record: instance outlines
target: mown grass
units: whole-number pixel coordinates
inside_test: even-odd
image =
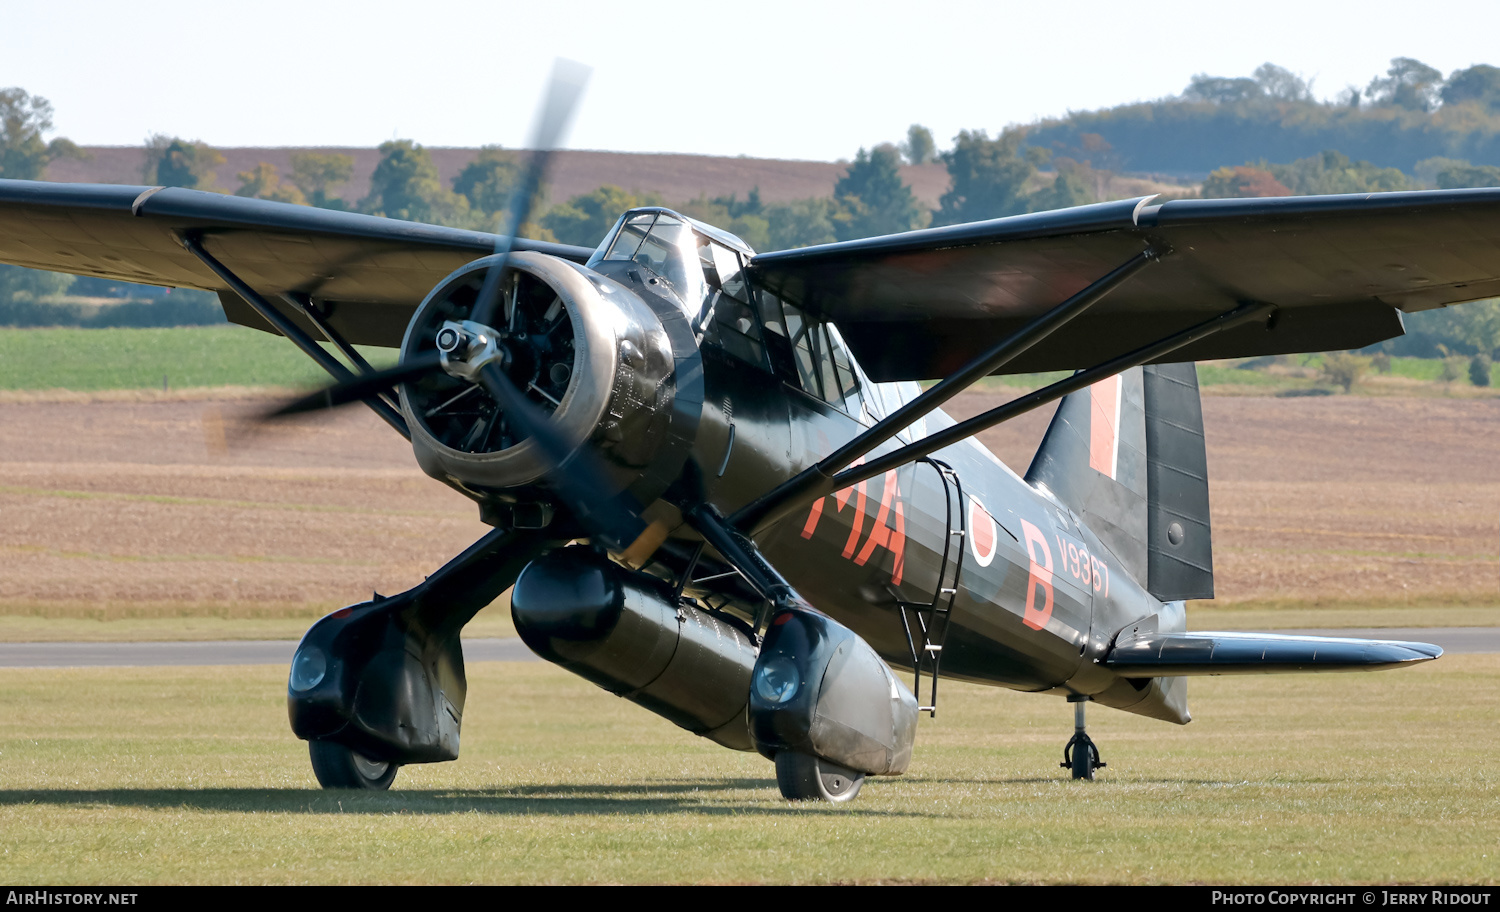
[[[462,759],[454,763],[402,769],[394,792],[378,795],[315,791],[303,747],[286,730],[282,668],[0,670],[0,879],[12,883],[923,882],[1493,883],[1500,879],[1500,775],[1494,770],[1494,702],[1500,695],[1500,656],[1451,656],[1415,669],[1377,674],[1196,679],[1191,686],[1195,722],[1184,728],[1094,707],[1089,724],[1108,765],[1096,783],[1073,783],[1057,765],[1073,714],[1058,698],[946,684],[937,720],[923,720],[910,774],[871,782],[849,806],[795,805],[778,798],[767,760],[709,745],[553,666],[537,663],[473,664]]]
[[[1494,597],[1455,597],[1443,600],[1296,599],[1252,599],[1235,602],[1198,601],[1188,602],[1187,617],[1189,628],[1195,630],[1264,630],[1322,628],[1489,627],[1500,626],[1500,605]]]
[[[112,602],[0,601],[0,642],[135,642],[299,639],[317,619],[343,605],[332,603],[315,603],[258,601],[232,604],[177,602]],[[464,629],[465,637],[515,637],[507,593],[482,611]]]
[[[238,326],[84,329],[78,328],[30,329],[0,328],[0,390],[71,390],[78,391],[162,389],[164,381],[172,389],[233,386],[252,387],[307,387],[326,381],[328,375],[284,338]],[[394,363],[394,349],[360,349],[372,363]]]

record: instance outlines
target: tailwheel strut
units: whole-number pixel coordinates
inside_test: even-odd
[[[1099,757],[1097,747],[1086,733],[1085,707],[1090,698],[1085,695],[1070,695],[1067,700],[1075,705],[1075,732],[1064,748],[1062,768],[1071,769],[1072,778],[1093,781],[1096,769],[1108,766]]]

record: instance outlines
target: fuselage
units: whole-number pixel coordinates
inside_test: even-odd
[[[940,668],[946,677],[1022,690],[1101,695],[1103,702],[1126,707],[1145,695],[1097,664],[1122,626],[1162,610],[1067,507],[1021,478],[972,437],[922,460],[797,509],[757,537],[763,552],[813,604],[858,632],[894,667],[912,668],[911,618],[904,624],[900,605],[948,604],[943,588],[955,588]],[[916,384],[872,383],[849,357],[860,389],[837,405],[710,349],[704,356],[706,403],[696,454],[700,465],[712,467],[709,491],[717,506],[727,513],[807,467],[917,393]],[[901,435],[907,440],[954,423],[938,410]],[[876,452],[885,453],[907,442],[899,437]]]
[[[1180,623],[1180,605],[1163,609],[1063,502],[1023,479],[972,438],[808,504],[752,534],[765,557],[810,603],[861,635],[891,666],[930,669],[938,658],[944,676],[1023,690],[1089,696],[1102,703],[1185,722],[1185,712],[1152,710],[1166,699],[1160,683],[1128,684],[1101,665],[1116,633],[1129,623],[1167,611],[1166,627]],[[628,211],[580,271],[601,297],[592,310],[578,310],[583,326],[612,321],[628,326],[659,321],[670,341],[672,371],[652,394],[624,390],[617,368],[574,369],[595,379],[605,417],[643,409],[648,417],[632,425],[623,417],[614,451],[635,440],[643,453],[678,432],[657,431],[650,416],[666,390],[673,390],[684,448],[671,457],[642,456],[660,482],[631,487],[651,516],[665,519],[686,554],[699,533],[671,517],[687,488],[701,485],[701,497],[727,516],[786,481],[921,394],[916,382],[873,383],[835,328],[757,284],[749,249],[736,239],[664,209]],[[670,569],[686,592],[710,605],[733,585],[729,571],[681,580],[694,566],[681,558]],[[954,422],[936,410],[875,450],[876,457]],[[636,350],[605,332],[587,351]],[[620,302],[643,301],[642,317],[613,316]],[[556,414],[569,411],[566,395]]]

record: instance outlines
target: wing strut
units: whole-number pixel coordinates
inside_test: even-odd
[[[312,301],[311,296],[301,292],[288,292],[280,295],[281,299],[296,307],[319,331],[324,337],[340,351],[361,376],[367,376],[377,371],[328,321],[326,314]],[[393,388],[377,394],[379,399],[389,405],[399,413],[399,406],[395,397]]]
[[[1142,251],[984,352],[969,363],[818,462],[733,514],[730,521],[740,529],[757,529],[797,506],[838,489],[832,486],[834,476],[982,378],[988,376],[1082,314],[1139,271],[1170,252],[1154,247]],[[901,462],[916,458],[924,453],[911,456]]]
[[[282,299],[296,307],[325,337],[333,345],[362,373],[371,373],[375,370],[341,334],[328,323],[326,314],[312,301],[311,296],[301,292],[289,292],[279,295]]]
[[[1133,367],[1151,362],[1168,353],[1213,334],[1269,315],[1275,308],[1273,304],[1247,303],[1177,334],[1056,382],[948,428],[929,435],[899,449],[838,473],[832,477],[830,493],[882,474],[887,471],[928,455],[1003,422]]]
[[[201,232],[193,231],[179,234],[181,244],[224,281],[266,321],[339,381],[353,380],[356,375],[325,350],[310,336],[203,247]],[[373,395],[362,400],[384,420],[406,439],[410,440],[410,432],[402,416],[387,402],[377,396]],[[347,344],[341,345],[330,336],[330,340],[343,351]],[[322,320],[313,319],[314,325],[321,327]],[[307,310],[299,301],[298,306],[305,314]]]

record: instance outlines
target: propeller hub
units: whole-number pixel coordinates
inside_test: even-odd
[[[674,480],[692,439],[702,400],[697,387],[686,397],[680,396],[678,359],[697,357],[689,335],[679,354],[659,315],[628,288],[563,260],[532,252],[515,252],[508,259],[488,322],[472,319],[495,259],[479,259],[459,270],[432,291],[412,319],[403,345],[402,360],[436,359],[441,367],[399,389],[418,464],[433,477],[511,496],[530,497],[536,493],[509,493],[538,484],[542,492],[563,483],[574,454],[587,450],[592,484],[609,497],[627,488],[640,503],[650,502]],[[497,372],[508,382],[511,393],[496,393]],[[701,371],[688,368],[680,376],[700,379]]]
[[[502,370],[508,370],[515,360],[510,349],[499,341],[502,334],[487,326],[473,321],[445,321],[435,336],[435,343],[440,353],[442,367],[451,377],[477,384],[479,371],[490,363],[497,363]]]
[[[436,347],[442,352],[450,355],[459,349],[466,340],[463,330],[457,324],[447,323],[438,333],[435,340]]]

